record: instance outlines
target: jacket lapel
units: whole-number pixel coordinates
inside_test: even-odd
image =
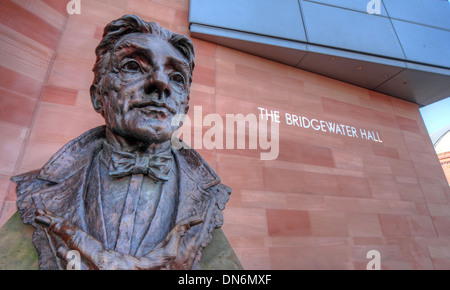
[[[58,183],[50,187],[45,188],[39,191],[32,193],[32,197],[37,209],[46,209],[68,220],[74,224],[86,230],[86,224],[82,214],[84,210],[82,197],[83,195],[83,190],[88,170],[87,165],[79,170],[69,178]]]
[[[180,241],[177,258],[172,265],[172,269],[191,269],[196,262],[200,250],[208,244],[212,238],[211,233],[214,228],[221,225],[216,220],[222,220],[222,201],[218,203],[218,196],[223,194],[217,194],[216,187],[220,183],[220,179],[212,169],[207,164],[196,151],[181,149],[177,154],[180,166],[180,188],[177,223],[186,220],[196,219],[200,218],[203,222],[199,225],[193,227],[188,230]],[[223,204],[228,200],[229,194],[228,190]]]
[[[209,190],[212,187],[220,183],[220,179],[217,175],[209,166],[197,152],[191,149],[182,149],[174,152],[179,165],[180,190],[177,223],[185,219],[193,217],[198,217],[203,218],[203,213],[205,212],[205,208],[214,196]]]
[[[175,225],[177,223],[185,219],[199,217],[203,219],[205,210],[213,197],[207,190],[212,186],[217,184],[221,181],[217,176],[201,157],[200,155],[193,150],[181,149],[177,151],[173,150],[173,154],[176,165],[170,175],[170,182],[164,185],[161,194],[161,199],[156,212],[149,229],[140,245],[136,254],[140,256],[144,255],[151,251],[161,241],[156,237],[166,236]],[[166,221],[172,221],[170,224]]]
[[[85,206],[85,195],[87,182],[92,163],[95,157],[101,149],[105,136],[105,126],[101,126],[90,130],[67,144],[56,153],[44,166],[39,173],[38,178],[55,183],[56,184],[33,193],[33,199],[37,208],[44,208],[49,210],[58,215],[67,219],[84,230],[88,231]]]

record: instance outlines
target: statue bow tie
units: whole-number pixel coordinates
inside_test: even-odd
[[[162,155],[136,155],[131,153],[114,150],[109,144],[105,144],[104,150],[110,151],[109,174],[110,176],[118,178],[133,174],[145,174],[156,180],[167,181],[171,166],[172,156],[170,151]]]

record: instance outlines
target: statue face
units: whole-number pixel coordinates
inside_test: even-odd
[[[135,140],[146,143],[162,142],[170,140],[172,134],[178,127],[171,127],[172,118],[179,113],[185,113],[188,105],[189,85],[189,66],[182,54],[168,42],[152,35],[140,33],[134,33],[123,36],[116,44],[112,52],[111,64],[111,72],[101,80],[102,94],[100,98],[102,114],[111,132],[131,140]]]

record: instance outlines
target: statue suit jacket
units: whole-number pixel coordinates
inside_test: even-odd
[[[86,186],[93,160],[102,148],[105,138],[105,125],[90,130],[67,144],[61,149],[46,163],[42,169],[13,177],[12,180],[17,183],[17,205],[23,222],[34,226],[33,242],[38,252],[40,269],[64,269],[65,263],[55,255],[55,242],[40,224],[35,223],[35,215],[36,209],[46,209],[68,220],[92,236],[99,236],[96,232],[103,229],[88,222],[88,216],[99,215],[91,209],[96,207],[86,207]],[[220,179],[195,150],[191,149],[172,150],[178,170],[179,187],[176,223],[190,216],[200,216],[205,222],[189,229],[181,240],[179,249],[184,249],[183,245],[193,244],[200,235],[200,250],[210,243],[212,230],[221,226],[223,222],[222,212],[231,192],[228,187],[220,183]],[[176,269],[187,269],[196,268],[199,257],[200,251],[180,253],[172,266]],[[145,243],[140,252],[150,251],[151,247],[147,249]]]

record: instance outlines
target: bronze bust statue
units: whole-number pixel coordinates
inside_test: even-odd
[[[189,105],[189,93],[194,65],[194,52],[192,42],[185,36],[171,32],[152,22],[146,22],[133,15],[127,15],[108,24],[104,30],[103,38],[96,49],[97,59],[93,70],[95,75],[90,91],[93,108],[104,117],[106,125],[89,130],[60,149],[41,169],[11,178],[17,183],[18,207],[23,222],[34,226],[33,242],[38,252],[40,269],[65,269],[70,259],[68,253],[74,250],[80,254],[82,269],[197,269],[201,251],[211,240],[211,231],[223,224],[222,212],[231,192],[195,150],[183,148],[176,150],[171,147],[172,134],[181,126],[174,126],[172,121],[175,115],[187,113]]]

